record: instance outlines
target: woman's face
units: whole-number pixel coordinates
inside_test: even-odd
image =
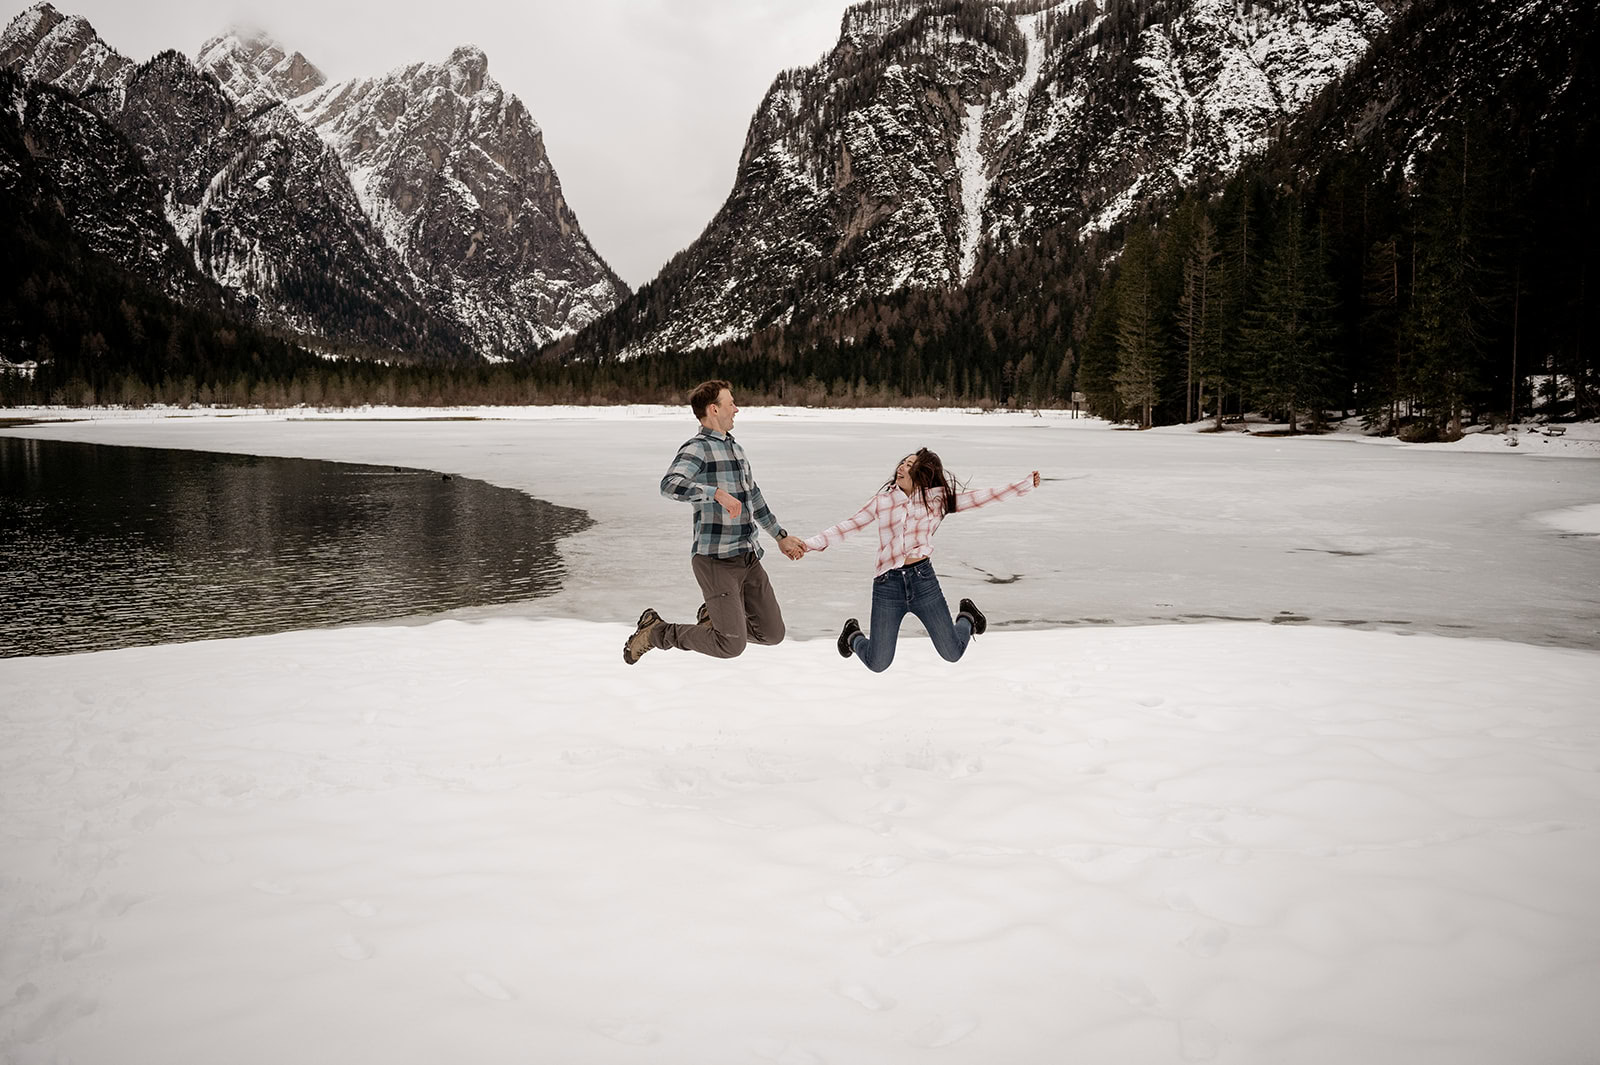
[[[905,456],[897,468],[895,476],[895,483],[905,494],[910,495],[913,491],[915,486],[912,480],[912,474],[916,461],[916,455]]]

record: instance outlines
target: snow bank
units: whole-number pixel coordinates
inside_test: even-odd
[[[890,674],[872,676],[821,640],[756,649],[727,664],[656,650],[630,670],[619,661],[625,625],[503,618],[348,629],[0,662],[0,897],[7,937],[0,958],[0,1059],[17,1062],[312,1062],[815,1063],[1154,1061],[1452,1063],[1583,1060],[1600,1042],[1600,938],[1592,916],[1600,888],[1600,735],[1592,712],[1600,655],[1487,641],[1256,625],[989,633],[953,668],[911,638]]]

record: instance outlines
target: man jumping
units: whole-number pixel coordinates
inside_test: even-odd
[[[780,608],[763,566],[757,524],[768,532],[791,561],[804,555],[804,544],[781,527],[767,506],[744,451],[730,434],[738,409],[726,380],[707,380],[690,392],[690,407],[702,426],[698,433],[682,445],[659,487],[663,497],[693,504],[692,570],[705,598],[695,624],[665,623],[654,609],[645,609],[622,651],[625,664],[632,665],[651,647],[676,648],[725,659],[740,655],[749,642],[771,646],[781,642],[786,632]]]

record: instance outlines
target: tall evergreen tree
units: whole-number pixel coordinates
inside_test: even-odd
[[[1185,361],[1185,422],[1201,417],[1207,383],[1211,383],[1220,395],[1222,371],[1219,357],[1222,344],[1221,329],[1221,258],[1215,227],[1202,207],[1198,214],[1183,262],[1183,287],[1180,295],[1177,325],[1182,338]],[[1218,422],[1220,426],[1221,406],[1218,402]]]
[[[1400,323],[1401,317],[1401,267],[1399,241],[1392,235],[1372,244],[1366,252],[1363,274],[1361,343],[1369,355],[1368,364],[1371,371],[1362,388],[1364,423],[1369,429],[1381,427],[1386,432],[1393,432],[1398,423],[1401,373]]]
[[[1237,412],[1242,415],[1249,401],[1250,376],[1245,327],[1246,311],[1252,303],[1260,259],[1261,227],[1258,216],[1261,190],[1258,174],[1248,171],[1227,186],[1217,210],[1222,257],[1221,320],[1222,337],[1214,369],[1218,382],[1217,427],[1222,425],[1226,398],[1230,391],[1234,393]]]
[[[1155,257],[1150,230],[1140,226],[1133,229],[1125,247],[1118,283],[1121,293],[1117,332],[1118,367],[1115,376],[1117,390],[1123,402],[1139,412],[1139,427],[1148,429],[1153,423],[1154,408],[1160,398],[1165,338],[1156,288]]]
[[[1336,296],[1317,234],[1305,224],[1303,208],[1298,196],[1291,196],[1281,207],[1269,253],[1262,266],[1256,303],[1246,313],[1246,341],[1253,358],[1259,396],[1269,408],[1286,414],[1291,433],[1298,430],[1298,412],[1306,410],[1314,424],[1320,424],[1327,395]]]
[[[1483,385],[1491,259],[1487,197],[1492,195],[1485,146],[1474,144],[1467,122],[1461,124],[1429,158],[1418,185],[1414,208],[1418,219],[1414,288],[1404,327],[1411,366],[1409,385],[1420,407],[1427,412],[1432,429],[1449,440],[1461,436],[1461,416],[1469,395]]]

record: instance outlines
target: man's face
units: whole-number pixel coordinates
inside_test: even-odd
[[[723,388],[715,402],[707,407],[707,420],[711,428],[724,433],[730,432],[733,426],[735,416],[739,409],[735,403],[730,390]]]

